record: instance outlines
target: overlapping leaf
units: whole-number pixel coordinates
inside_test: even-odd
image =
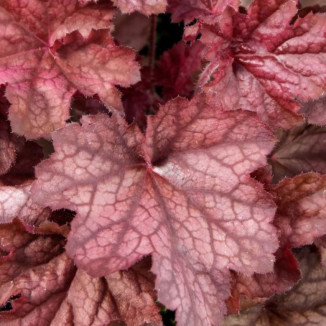
[[[61,1],[48,1],[32,0],[27,2],[20,0],[3,0],[0,6],[0,28],[4,31],[0,38],[0,83],[8,83],[6,95],[12,105],[9,114],[13,131],[29,138],[37,138],[43,136],[48,136],[50,132],[63,126],[69,115],[69,105],[71,96],[77,89],[89,95],[98,93],[105,104],[109,107],[119,110],[121,106],[119,95],[115,85],[127,86],[135,82],[139,79],[138,65],[133,61],[134,55],[131,50],[116,47],[112,42],[96,42],[64,47],[60,53],[56,51],[62,40],[70,33],[77,31],[85,38],[89,36],[91,31],[95,29],[110,29],[114,10],[108,6],[100,6],[101,11],[92,6],[80,7],[77,0]]]
[[[303,273],[303,278],[292,290],[285,294],[276,296],[263,306],[258,306],[243,312],[239,315],[232,315],[228,317],[223,325],[228,326],[297,326],[324,325],[326,321],[325,313],[326,309],[326,304],[325,289],[326,285],[325,278],[325,267],[320,262],[320,258],[318,254],[309,248],[305,248],[299,255],[300,267]]]
[[[142,135],[134,125],[128,127],[119,117],[109,117],[100,115],[83,117],[81,126],[73,124],[54,134],[55,154],[37,167],[37,181],[33,187],[34,199],[55,209],[65,207],[77,211],[67,245],[68,254],[92,275],[97,276],[127,268],[144,255],[152,254],[153,260],[152,270],[157,276],[156,286],[159,300],[170,309],[177,309],[177,319],[180,325],[205,325],[219,322],[225,310],[223,300],[227,298],[229,290],[228,268],[247,273],[271,271],[274,259],[272,253],[277,249],[277,242],[274,229],[270,224],[274,214],[274,206],[269,196],[263,191],[262,186],[249,177],[249,173],[265,163],[265,155],[273,148],[274,140],[271,134],[250,112],[223,112],[206,104],[202,97],[190,101],[179,98],[161,107],[158,114],[149,118],[146,136]]]
[[[201,40],[213,48],[211,62],[205,73],[211,75],[216,80],[207,84],[206,90],[212,97],[213,101],[221,100],[227,110],[233,110],[239,108],[257,112],[262,119],[274,127],[289,127],[297,124],[300,119],[298,112],[300,105],[297,100],[306,101],[319,98],[325,89],[326,81],[326,42],[325,38],[326,26],[326,14],[309,14],[302,18],[297,18],[293,24],[294,17],[297,13],[297,0],[268,1],[256,0],[250,5],[247,15],[229,11],[221,18],[218,26],[206,24],[201,30],[203,35]],[[232,69],[229,65],[230,56],[232,60]]]
[[[276,254],[276,260],[273,273],[263,274],[256,274],[252,276],[241,275],[241,274],[235,276],[234,289],[239,296],[243,295],[254,300],[261,298],[266,299],[276,293],[280,293],[289,290],[300,278],[300,272],[298,269],[298,264],[290,249],[312,244],[318,238],[326,234],[326,221],[325,200],[326,178],[316,173],[307,173],[295,177],[291,179],[286,179],[274,186],[269,186],[269,189],[275,199],[278,209],[274,220],[274,224],[277,228],[281,247]]]
[[[59,234],[52,234],[56,227],[50,234],[34,235],[27,232],[17,219],[12,224],[0,225],[0,232],[1,240],[0,251],[0,325],[54,325],[80,325],[84,326],[97,325],[108,325],[111,321],[118,320],[124,321],[128,326],[142,326],[145,322],[157,326],[161,325],[160,317],[153,299],[155,295],[153,275],[148,272],[148,261],[142,262],[129,270],[118,272],[102,278],[93,278],[83,271],[77,270],[73,262],[64,252],[63,246],[66,239]]]
[[[239,273],[233,275],[233,300],[241,307],[251,301],[256,302],[264,301],[278,293],[282,293],[291,289],[301,278],[301,274],[299,269],[299,265],[295,257],[289,248],[290,247],[282,247],[275,253],[276,259],[273,271],[265,274],[255,274],[250,276]]]
[[[307,173],[295,177],[291,179],[285,179],[272,188],[278,208],[274,223],[281,232],[280,240],[282,244],[286,244],[292,248],[308,244],[312,244],[315,239],[326,234],[326,215],[325,204],[326,182],[326,177],[315,173]]]
[[[326,127],[321,127],[303,125],[292,129],[278,132],[279,142],[273,151],[268,162],[271,164],[273,172],[273,182],[275,183],[280,181],[285,177],[291,177],[303,173],[313,171],[326,174]]]

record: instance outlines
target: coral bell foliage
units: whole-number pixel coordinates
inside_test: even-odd
[[[220,326],[325,325],[326,227],[326,7],[323,1],[267,0],[240,1],[235,0],[0,0],[0,325],[151,326]],[[174,29],[181,33],[168,33]]]

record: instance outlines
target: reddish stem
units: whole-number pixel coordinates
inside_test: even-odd
[[[152,15],[151,18],[151,26],[150,37],[149,56],[149,62],[150,72],[151,80],[153,75],[155,65],[155,61],[156,43],[156,35],[157,21],[157,17],[156,15]]]
[[[156,51],[156,36],[157,20],[157,16],[152,14],[151,19],[151,25],[150,38],[149,43],[150,41],[149,48],[149,59],[150,79],[151,88],[150,86],[151,97],[151,101],[150,99],[151,105],[151,109],[154,113],[153,105],[155,96],[156,96],[154,81],[154,74]]]

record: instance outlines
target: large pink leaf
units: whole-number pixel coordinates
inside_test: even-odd
[[[220,21],[220,26],[206,24],[202,29],[203,36],[201,40],[211,46],[213,55],[212,62],[208,67],[208,71],[218,71],[215,75],[215,81],[208,84],[206,90],[211,96],[213,101],[218,101],[220,97],[224,98],[224,105],[227,110],[233,110],[239,108],[257,112],[262,119],[274,127],[289,127],[295,125],[299,120],[297,113],[300,107],[297,100],[306,101],[319,98],[326,88],[326,42],[324,36],[326,32],[326,16],[322,14],[308,14],[303,18],[299,18],[292,24],[293,17],[297,14],[297,0],[268,1],[255,0],[248,9],[248,15],[228,11]],[[231,56],[232,70],[228,65]]]
[[[326,140],[326,127],[309,126],[303,125],[292,129],[278,132],[279,142],[271,154],[269,162],[272,166],[273,172],[273,182],[275,183],[280,181],[285,177],[292,177],[301,173],[313,171],[326,174],[326,148],[325,144]]]
[[[92,95],[98,93],[106,105],[119,110],[121,106],[118,92],[114,85],[119,84],[127,86],[139,79],[138,65],[133,61],[134,55],[130,50],[118,48],[113,45],[86,44],[77,48],[73,54],[70,48],[66,49],[65,56],[56,52],[59,43],[67,34],[77,31],[85,38],[95,29],[111,29],[111,21],[114,11],[108,6],[100,7],[101,11],[91,6],[82,8],[76,0],[62,1],[48,1],[32,0],[27,2],[20,0],[2,0],[0,7],[0,27],[4,32],[0,37],[0,83],[8,83],[6,95],[12,105],[9,114],[13,131],[29,138],[37,138],[43,136],[48,136],[50,132],[63,126],[69,115],[69,105],[72,94],[78,89]],[[121,55],[123,60],[127,60],[129,65],[125,66],[116,57]],[[116,70],[119,65],[119,74]]]
[[[94,325],[108,325],[111,321],[118,320],[124,321],[128,326],[141,326],[145,323],[151,323],[158,326],[162,324],[155,304],[154,277],[148,270],[148,261],[144,261],[128,270],[112,274],[104,278],[92,278],[85,271],[77,270],[73,262],[64,252],[63,247],[65,240],[60,234],[47,234],[43,232],[41,236],[28,233],[17,219],[12,224],[0,225],[0,232],[1,239],[0,250],[0,323],[5,326],[42,325],[42,326],[73,325],[89,326]]]
[[[149,117],[146,136],[142,135],[134,125],[129,126],[117,116],[111,118],[102,115],[82,117],[82,126],[73,124],[55,133],[53,138],[56,151],[49,160],[43,162],[36,169],[38,179],[33,187],[33,194],[36,201],[56,209],[64,207],[77,211],[68,240],[67,249],[69,255],[92,275],[98,276],[126,268],[145,255],[152,254],[153,260],[152,270],[157,276],[156,286],[159,300],[171,309],[177,309],[177,318],[180,325],[205,325],[218,322],[225,311],[224,299],[229,295],[228,267],[249,275],[255,271],[265,273],[272,269],[274,258],[272,254],[278,246],[274,228],[270,225],[275,209],[270,197],[264,192],[261,185],[250,178],[248,173],[265,164],[265,157],[273,147],[274,142],[273,135],[250,112],[223,112],[206,104],[202,97],[190,101],[179,98],[161,107],[157,115]]]
[[[320,256],[312,249],[306,248],[299,253],[300,269],[302,270],[303,278],[293,289],[285,294],[276,296],[270,299],[264,306],[262,305],[244,311],[239,315],[232,315],[226,318],[223,326],[300,326],[325,325],[326,321],[325,313],[326,307],[325,267],[320,262]]]
[[[114,4],[119,7],[123,14],[124,13],[129,13],[134,11],[138,11],[143,14],[146,15],[157,14],[165,12],[166,7],[167,3],[167,0],[113,0]]]

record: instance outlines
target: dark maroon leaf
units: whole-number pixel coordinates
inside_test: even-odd
[[[325,280],[326,276],[325,267],[320,262],[320,258],[314,249],[306,248],[299,253],[298,257],[300,262],[300,266],[303,276],[300,282],[290,291],[285,294],[276,296],[270,299],[264,306],[262,305],[244,311],[239,315],[232,315],[227,317],[223,325],[227,326],[301,326],[324,325],[326,321],[325,311],[326,311],[326,284]]]
[[[321,127],[304,125],[288,130],[282,130],[278,131],[279,144],[278,143],[270,156],[269,161],[272,167],[273,173],[273,183],[279,182],[281,180],[285,177],[292,177],[301,173],[313,171],[326,174],[326,127]]]

